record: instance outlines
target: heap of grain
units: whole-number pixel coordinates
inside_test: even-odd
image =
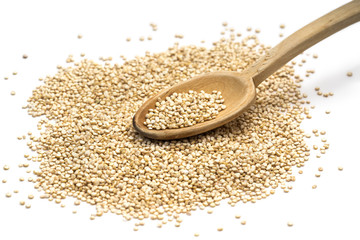
[[[214,119],[220,112],[226,108],[221,92],[215,90],[210,93],[205,93],[204,91],[196,92],[198,91],[189,90],[188,92],[174,93],[167,97],[163,100],[159,99],[155,104],[155,108],[149,110],[145,117],[144,125],[149,129],[161,130],[168,129],[172,129],[188,127]]]
[[[237,43],[232,39],[222,39],[210,49],[194,46],[181,47],[176,44],[165,52],[153,54],[147,53],[142,57],[137,57],[120,65],[107,63],[101,65],[89,60],[85,60],[70,67],[60,68],[58,74],[46,78],[43,85],[35,89],[28,102],[28,113],[35,117],[43,115],[47,118],[38,123],[45,128],[39,137],[33,137],[33,142],[28,146],[37,152],[31,159],[40,162],[40,169],[35,172],[37,176],[35,187],[44,191],[46,196],[59,202],[68,195],[96,206],[98,216],[107,211],[122,215],[128,219],[134,218],[141,219],[149,217],[153,219],[163,219],[163,214],[176,215],[207,206],[215,207],[221,200],[227,199],[232,206],[237,202],[253,202],[267,197],[278,187],[286,188],[287,183],[296,180],[292,173],[292,166],[302,167],[307,159],[309,149],[305,144],[303,131],[299,127],[303,117],[304,108],[301,104],[301,94],[291,66],[286,66],[271,76],[258,87],[256,104],[240,117],[220,128],[192,138],[173,141],[154,141],[141,136],[132,128],[132,118],[135,112],[145,100],[162,89],[201,74],[214,71],[241,71],[246,68],[269,49],[260,44],[255,36],[249,36]]]

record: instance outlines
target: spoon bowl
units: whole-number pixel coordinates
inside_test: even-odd
[[[183,138],[203,133],[223,125],[237,117],[254,103],[256,94],[255,88],[268,77],[300,53],[322,40],[346,27],[360,20],[360,0],[354,0],[346,4],[321,17],[300,29],[285,39],[273,48],[242,73],[234,72],[217,72],[205,74],[177,84],[168,89],[163,90],[153,97],[147,100],[139,109],[136,113],[133,119],[133,125],[136,130],[143,135],[149,138],[161,140],[167,140]],[[188,127],[176,129],[154,130],[150,130],[144,125],[145,117],[149,110],[155,108],[155,103],[160,99],[164,99],[168,96],[174,93],[188,92],[189,90],[200,91],[204,91],[210,93],[214,90],[221,92],[224,99],[224,103],[227,107],[214,119]]]
[[[157,94],[146,101],[139,109],[133,119],[133,125],[136,130],[148,138],[166,140],[183,138],[202,133],[218,127],[236,118],[249,107],[255,100],[255,86],[252,78],[246,75],[235,72],[215,72],[198,76],[187,81],[181,82],[168,89],[161,91]],[[174,129],[157,130],[153,129],[149,129],[144,125],[145,117],[149,110],[155,108],[155,104],[160,98],[162,100],[176,92],[188,92],[189,90],[200,91],[202,90],[210,94],[213,90],[220,91],[225,101],[226,109],[222,110],[216,118],[190,127]]]

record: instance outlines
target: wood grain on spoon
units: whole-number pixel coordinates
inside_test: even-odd
[[[145,102],[136,113],[133,119],[133,125],[136,130],[143,135],[152,139],[167,140],[183,138],[197,135],[216,128],[223,125],[236,118],[253,104],[256,98],[255,89],[259,84],[289,61],[302,52],[327,37],[360,20],[360,0],[355,0],[340,7],[307,25],[291,35],[269,51],[266,55],[262,57],[249,68],[242,73],[234,72],[217,72],[205,74],[177,84],[168,89],[163,90]],[[148,129],[144,124],[145,116],[151,108],[155,108],[155,104],[159,99],[163,99],[175,92],[188,92],[189,90],[211,92],[214,90],[221,91],[227,108],[219,113],[219,115],[214,119],[188,127],[175,129],[155,130]]]

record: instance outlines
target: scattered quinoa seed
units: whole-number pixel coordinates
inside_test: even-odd
[[[3,168],[3,170],[7,171],[8,170],[11,168],[7,165],[4,165]]]
[[[283,29],[285,28],[285,24],[280,24],[280,28]]]
[[[222,227],[218,227],[220,228],[216,228],[218,229],[216,230],[220,232],[224,230],[223,229]]]
[[[13,96],[16,94],[15,91],[11,91],[10,94]]]
[[[28,55],[27,54],[23,54],[22,58],[25,59],[29,58],[28,57]]]
[[[290,227],[294,226],[293,225],[293,222],[290,222],[290,221],[286,224]]]
[[[353,75],[353,73],[351,72],[347,72],[347,76],[350,77],[354,76]]]
[[[246,225],[246,221],[244,220],[242,221],[241,222],[242,225]]]
[[[339,166],[338,169],[340,171],[344,170],[343,169],[343,167]]]

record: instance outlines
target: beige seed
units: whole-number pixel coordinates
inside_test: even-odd
[[[18,203],[22,206],[25,205],[25,201],[21,201]]]
[[[34,197],[31,193],[29,196],[28,194],[28,199],[33,199]]]
[[[287,224],[290,228],[291,227],[293,226],[293,222],[289,222],[291,221],[287,222]]]
[[[80,34],[78,34],[77,38],[80,39],[82,39],[83,36]]]
[[[196,237],[199,237],[201,235],[198,233],[194,233],[195,238]]]
[[[242,217],[239,215],[235,215],[236,220],[237,219],[240,219]]]
[[[220,232],[224,230],[223,229],[222,227],[218,227],[220,228],[216,228],[218,229],[216,230]]]
[[[25,207],[26,208],[28,209],[31,208],[31,204],[26,204]]]
[[[313,185],[312,188],[312,189],[316,189],[317,187],[317,185]]]
[[[242,221],[241,222],[242,225],[246,225],[246,221],[244,220]]]
[[[280,28],[283,29],[285,28],[285,24],[280,24]]]
[[[27,54],[23,54],[22,58],[25,59],[29,58],[28,57],[28,55]]]
[[[350,77],[354,76],[353,75],[353,73],[351,72],[347,72],[347,76]]]
[[[8,181],[6,179],[2,179],[2,183],[6,183]]]
[[[9,198],[13,195],[9,192],[4,195],[8,198]]]
[[[73,210],[72,213],[75,214],[78,212],[75,210]]]
[[[7,165],[4,165],[3,168],[3,170],[7,171],[8,170],[11,168]]]
[[[14,72],[11,74],[16,75],[17,75],[17,72]]]
[[[343,171],[343,167],[339,166],[338,169],[339,171]]]
[[[10,94],[13,96],[16,94],[15,91],[11,91]]]

